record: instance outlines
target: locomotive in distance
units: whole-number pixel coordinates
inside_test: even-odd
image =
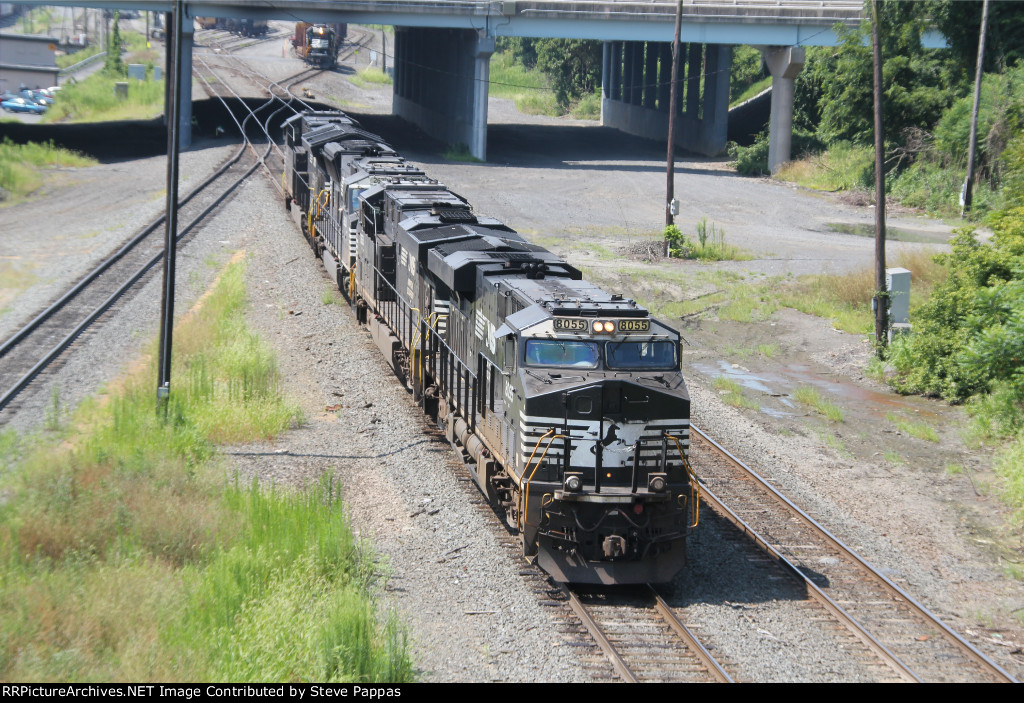
[[[689,464],[689,396],[680,368],[680,336],[634,301],[608,292],[583,279],[579,270],[497,220],[475,214],[466,200],[397,154],[386,142],[340,111],[306,111],[287,120],[283,126],[286,149],[285,201],[305,238],[401,380],[461,454],[480,490],[505,512],[507,523],[520,537],[523,554],[559,582],[615,584],[669,581],[685,564],[687,535],[697,522],[697,482]]]

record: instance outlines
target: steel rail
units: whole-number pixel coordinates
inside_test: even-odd
[[[165,222],[167,214],[162,214],[127,242],[117,251],[102,262],[53,303],[0,345],[0,359],[5,355],[27,336],[48,319],[97,278]],[[246,149],[244,143],[237,153],[228,159],[216,172],[200,183],[183,198],[179,201],[179,205],[185,205],[237,162]]]
[[[607,638],[602,630],[573,591],[562,583],[560,590],[566,595],[569,605],[611,662],[615,671],[624,682],[633,683],[639,683],[639,680],[625,662],[614,646]]]
[[[739,469],[747,475],[773,498],[822,538],[834,549],[858,565],[864,572],[881,585],[893,597],[904,602],[912,611],[935,627],[951,642],[983,669],[1004,682],[1016,683],[1015,679],[1001,667],[987,657],[902,589],[879,572],[851,548],[844,544],[777,490],[767,481],[692,423],[690,429]],[[799,568],[793,565],[764,540],[758,536],[759,543],[768,548],[793,569],[814,589],[821,590],[807,578]],[[702,492],[714,495],[708,487],[701,482]],[[746,531],[757,535],[750,527],[743,523]]]
[[[672,609],[652,585],[648,584],[651,593],[655,600],[655,608],[670,627],[687,645],[691,649],[713,677],[720,683],[734,683],[733,679],[721,666],[678,617]]]
[[[808,578],[800,568],[791,562],[777,550],[761,535],[724,504],[709,487],[702,485],[701,498],[730,522],[752,539],[754,543],[784,568],[791,572],[797,579],[803,582],[812,598],[825,608],[904,680],[910,682],[922,682],[920,678],[894,654],[873,636],[854,618],[822,591],[820,587]]]
[[[40,372],[68,348],[74,340],[144,276],[152,267],[162,259],[164,252],[160,252],[145,263],[52,348],[26,373],[0,397],[0,411],[37,377]],[[51,317],[71,299],[138,243],[145,235],[137,235],[133,240],[91,274],[60,299],[60,305],[53,304],[30,324],[31,328],[24,334],[19,333],[5,344],[1,351],[5,353],[41,324]],[[262,158],[253,150],[257,161],[201,211],[176,237],[176,241],[181,241],[191,230],[217,207],[261,165],[269,171],[263,160],[270,151],[269,147]],[[181,203],[185,203],[223,173],[238,160],[247,147],[253,148],[245,132],[245,125],[258,111],[282,99],[273,95],[265,105],[254,111],[245,106],[249,113],[240,123],[229,107],[229,113],[242,133],[243,144],[238,153],[210,177],[199,184]],[[165,215],[153,223],[146,235],[166,219]],[[274,145],[269,130],[265,128],[269,144]],[[226,108],[227,103],[219,97]],[[265,124],[269,124],[269,116]]]

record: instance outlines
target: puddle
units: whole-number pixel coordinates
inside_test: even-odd
[[[893,241],[923,243],[947,243],[952,235],[947,233],[921,230],[916,230],[886,226],[886,241]],[[827,224],[829,231],[839,233],[871,238],[875,237],[875,225],[871,223],[855,223],[831,222]]]
[[[798,386],[812,386],[831,395],[843,400],[872,404],[874,414],[880,417],[893,410],[903,411],[914,417],[928,418],[934,420],[942,419],[940,415],[928,409],[920,407],[917,397],[903,397],[866,389],[844,380],[838,380],[813,371],[809,366],[801,364],[788,364],[773,372],[755,373],[744,367],[720,359],[716,363],[698,362],[691,364],[694,369],[712,378],[723,376],[745,388],[775,398],[784,408],[761,407],[761,411],[773,417],[794,416],[797,412],[787,412],[785,408],[797,410],[799,406],[790,396]]]

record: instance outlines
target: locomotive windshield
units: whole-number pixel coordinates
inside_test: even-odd
[[[567,366],[583,368],[597,368],[600,357],[599,344],[592,342],[548,339],[544,340],[532,339],[526,341],[526,362],[531,365],[546,366]]]
[[[641,342],[628,341],[624,342],[608,342],[606,346],[607,362],[609,368],[616,369],[673,369],[677,367],[675,352],[676,346],[674,342],[668,341],[645,341]]]

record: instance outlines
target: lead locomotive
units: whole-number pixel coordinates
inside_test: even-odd
[[[558,581],[613,584],[668,581],[685,564],[685,537],[695,522],[697,482],[689,467],[689,398],[680,369],[678,333],[654,319],[634,301],[608,293],[582,279],[580,271],[497,220],[475,215],[467,201],[396,154],[389,145],[340,112],[305,112],[283,124],[288,155],[285,174],[286,200],[308,240],[397,374],[460,452],[482,493],[505,509],[509,525],[519,533],[524,553]]]

